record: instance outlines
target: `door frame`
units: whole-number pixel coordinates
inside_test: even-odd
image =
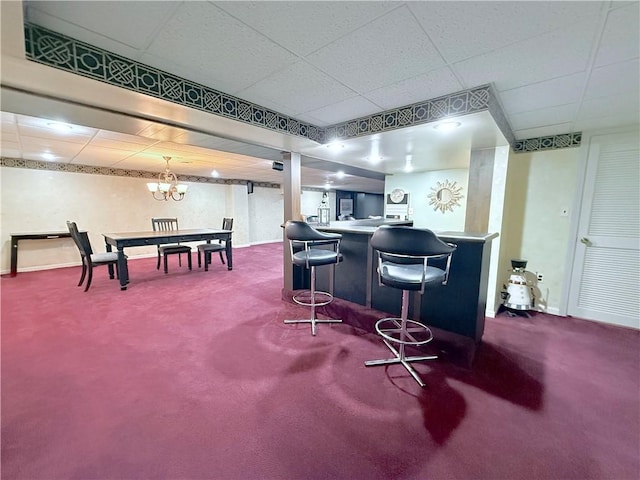
[[[625,127],[583,133],[581,141],[577,171],[576,188],[572,207],[566,253],[561,300],[559,307],[559,314],[562,316],[568,316],[571,283],[576,265],[575,264],[576,249],[581,217],[581,208],[585,191],[587,169],[591,144],[593,137],[632,134],[638,134],[638,127],[634,128],[630,127]]]

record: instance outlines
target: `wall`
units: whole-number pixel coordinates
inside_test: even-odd
[[[569,252],[567,251],[571,217],[580,213],[571,211],[576,191],[580,149],[573,148],[523,154],[512,154],[509,160],[508,209],[505,213],[504,223],[509,226],[509,237],[506,251],[509,258],[522,258],[528,260],[527,271],[543,274],[543,282],[537,285],[539,303],[539,309],[554,314],[559,314],[562,297],[562,289],[565,278],[565,259]],[[505,282],[508,278],[509,263],[503,265]],[[567,210],[567,216],[562,215],[563,210]]]
[[[414,226],[421,228],[428,228],[435,231],[455,231],[460,232],[464,231],[467,196],[468,169],[451,169],[446,170],[416,173],[397,174],[386,176],[385,181],[385,196],[396,188],[400,188],[409,194],[409,208],[414,212],[408,216],[414,220]],[[440,210],[435,211],[429,204],[429,195],[438,182],[457,182],[458,186],[462,186],[460,206],[443,214]]]
[[[303,190],[301,197],[301,215],[306,216],[318,216],[318,208],[322,201],[322,197],[324,193],[328,193],[327,203],[330,208],[330,218],[334,220],[336,213],[335,205],[336,205],[336,191],[325,191]]]
[[[385,196],[382,194],[360,193],[360,192],[356,194],[355,207],[355,212],[354,217],[360,219],[365,219],[371,216],[384,216],[384,202]]]
[[[249,239],[251,244],[262,243],[281,240],[283,234],[281,225],[284,221],[283,215],[284,209],[284,200],[279,189],[258,187],[254,187],[254,194],[248,195],[249,219],[248,223],[251,227],[249,234]]]
[[[104,241],[100,233],[151,230],[151,217],[178,217],[181,228],[220,228],[224,216],[234,217],[234,246],[281,240],[282,207],[278,189],[255,187],[254,194],[248,196],[246,186],[187,182],[190,188],[182,202],[154,200],[145,186],[148,179],[3,167],[0,171],[1,199],[0,213],[1,271],[7,274],[10,264],[10,234],[23,232],[66,231],[66,220],[76,221],[80,229],[88,231],[95,251],[104,251]],[[57,240],[25,241],[20,243],[18,266],[19,270],[29,270],[79,264],[79,253],[70,238]],[[155,255],[155,247],[138,247],[127,252],[130,257]]]
[[[505,148],[497,148],[495,153],[491,202],[488,231],[498,233],[499,237],[492,241],[492,255],[487,296],[487,316],[493,316],[501,305],[500,293],[509,276],[511,258],[523,258],[528,260],[527,270],[532,272],[531,279],[538,273],[543,273],[543,282],[536,285],[537,309],[559,315],[562,299],[562,289],[565,278],[565,258],[567,254],[570,221],[575,212],[570,211],[577,189],[579,149],[575,148],[516,154]],[[385,195],[395,188],[401,188],[410,194],[410,206],[413,210],[412,218],[416,227],[429,228],[436,231],[464,231],[467,196],[467,170],[445,170],[441,171],[386,176]],[[428,196],[432,187],[446,179],[463,186],[462,206],[444,214],[428,205]],[[561,212],[566,209],[569,215],[563,216]]]

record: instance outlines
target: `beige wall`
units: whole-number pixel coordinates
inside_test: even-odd
[[[543,274],[543,282],[537,285],[539,305],[539,309],[556,314],[560,311],[563,284],[566,274],[565,270],[567,250],[572,216],[579,213],[571,211],[576,193],[580,148],[572,148],[541,152],[535,152],[524,154],[511,154],[509,161],[507,196],[508,200],[503,221],[509,236],[502,241],[505,245],[505,261],[503,265],[505,282],[508,278],[509,262],[510,258],[522,258],[528,260],[527,271]],[[567,211],[566,217],[562,214],[563,210]]]
[[[231,185],[200,183],[189,183],[189,189],[184,200],[180,202],[154,200],[146,188],[147,179],[14,168],[0,168],[1,200],[0,210],[1,272],[8,273],[10,264],[10,233],[53,231],[65,231],[67,219],[76,221],[80,229],[88,231],[95,251],[104,251],[104,242],[101,233],[151,229],[151,217],[158,216],[178,217],[181,228],[221,227],[223,216],[234,217],[234,247],[260,242],[281,240],[282,205],[278,189],[257,188],[249,196],[245,185]],[[58,240],[26,241],[20,243],[18,267],[20,271],[79,264],[79,255],[70,238]],[[127,252],[130,257],[155,255],[155,247],[137,247]]]
[[[408,216],[413,220],[416,227],[427,228],[436,231],[464,231],[466,206],[467,200],[468,169],[450,169],[437,171],[389,175],[385,176],[385,203],[386,195],[396,188],[402,189],[409,194],[409,208],[413,213]],[[439,182],[443,183],[447,180],[453,182],[462,187],[462,196],[459,206],[443,214],[440,210],[435,210],[429,204],[429,195]]]
[[[537,285],[538,310],[559,314],[561,305],[570,223],[573,214],[571,210],[576,192],[580,149],[574,148],[522,154],[514,154],[506,148],[498,148],[495,153],[491,205],[488,232],[500,234],[498,238],[492,241],[492,255],[487,302],[487,315],[494,315],[501,303],[500,291],[509,278],[511,258],[523,258],[528,260],[527,270],[533,274],[543,273],[543,282]],[[443,171],[386,176],[385,193],[395,188],[402,188],[411,193],[414,225],[436,230],[464,231],[468,170],[444,170]],[[432,184],[446,178],[465,187],[462,205],[453,212],[435,212],[428,205],[427,195]],[[566,217],[562,213],[563,209],[568,211]]]

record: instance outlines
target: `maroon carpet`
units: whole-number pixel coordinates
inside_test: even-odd
[[[401,366],[364,368],[364,360],[387,357],[387,350],[375,335],[349,325],[320,325],[317,337],[311,337],[309,325],[283,325],[282,319],[306,317],[307,309],[282,300],[282,245],[272,244],[234,250],[234,271],[227,271],[215,257],[210,271],[181,269],[172,257],[167,276],[155,269],[155,258],[130,261],[131,285],[125,293],[98,268],[89,293],[76,288],[80,267],[20,274],[15,278],[2,277],[2,479],[614,479],[640,478],[640,333],[580,320],[539,314],[530,319],[501,317],[487,320],[485,335],[472,369],[461,368],[444,359],[416,366],[428,385],[422,390]]]

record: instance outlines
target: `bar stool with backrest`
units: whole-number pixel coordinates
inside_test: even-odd
[[[118,257],[118,253],[114,252],[94,253],[93,252],[87,231],[79,232],[76,222],[67,221],[67,227],[81,255],[82,267],[81,277],[77,286],[81,286],[86,278],[87,282],[85,286],[84,292],[87,292],[91,285],[93,274],[93,268],[97,266],[104,265],[109,266],[109,275],[112,280],[114,278],[113,269],[117,267]],[[127,257],[124,255],[125,261]]]
[[[407,346],[419,347],[431,341],[433,337],[431,330],[425,324],[407,318],[410,292],[418,292],[422,295],[425,290],[440,287],[447,284],[452,255],[457,246],[440,241],[431,230],[400,226],[385,225],[378,228],[371,237],[370,246],[377,251],[378,264],[377,269],[379,284],[402,290],[401,318],[384,318],[377,321],[374,328],[394,355],[393,359],[371,360],[365,362],[366,367],[401,363],[422,388],[425,384],[410,363],[414,362],[436,359],[438,355],[407,356],[405,350]]]
[[[191,247],[187,245],[175,244],[171,244],[169,245],[158,245],[157,250],[158,254],[157,261],[157,269],[161,268],[160,267],[161,256],[163,258],[164,272],[166,275],[168,272],[168,264],[167,259],[168,255],[178,254],[179,266],[181,266],[181,254],[188,254],[188,266],[189,270],[192,270]],[[152,226],[154,231],[175,231],[179,230],[177,218],[160,218],[154,217],[152,220]]]
[[[330,303],[333,299],[333,295],[329,292],[315,291],[316,276],[315,268],[319,266],[338,264],[342,259],[339,248],[342,235],[338,234],[321,232],[315,229],[305,222],[301,221],[287,221],[284,227],[286,237],[289,241],[291,258],[294,265],[308,269],[310,273],[310,290],[303,291],[293,296],[294,303],[311,307],[311,314],[309,319],[291,320],[284,320],[285,324],[304,323],[311,323],[311,334],[316,336],[316,323],[342,323],[340,319],[318,319],[316,315],[316,308]]]
[[[206,243],[197,245],[198,265],[199,269],[201,266],[201,254],[204,254],[205,271],[208,271],[208,266],[211,262],[212,253],[218,252],[223,266],[225,263],[222,253],[226,251],[226,241],[220,240],[216,243]],[[222,230],[232,230],[233,226],[233,218],[223,218]]]

